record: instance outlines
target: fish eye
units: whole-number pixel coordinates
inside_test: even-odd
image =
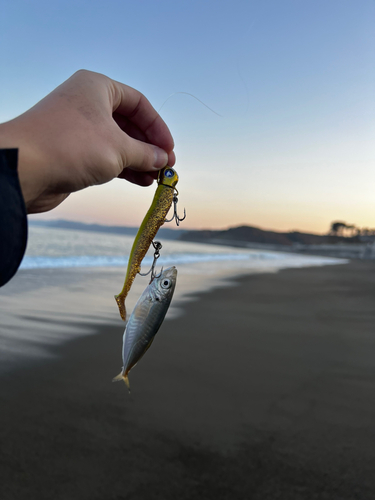
[[[161,286],[162,288],[166,289],[170,288],[171,284],[171,281],[168,279],[164,279],[163,281],[162,279]]]

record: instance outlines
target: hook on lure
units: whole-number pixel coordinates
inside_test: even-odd
[[[153,241],[152,244],[155,250],[154,255],[154,257],[152,265],[150,269],[147,273],[142,273],[138,272],[139,275],[143,277],[149,275],[151,272],[151,278],[150,283],[156,278],[160,277],[163,271],[163,267],[161,270],[159,274],[155,274],[155,269],[157,261],[157,260],[160,256],[160,251],[162,247],[162,244],[158,241]]]
[[[177,209],[178,198],[176,193],[174,193],[173,198],[174,209],[174,213],[171,219],[165,219],[165,222],[170,222],[174,220],[175,218],[176,224],[178,227],[180,223],[180,222],[186,219],[186,211],[184,207],[184,216],[181,218],[178,216]]]

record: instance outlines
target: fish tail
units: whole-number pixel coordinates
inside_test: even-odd
[[[128,389],[130,395],[131,390],[130,392],[130,385],[129,380],[127,375],[126,374],[123,378],[124,381]]]
[[[127,373],[125,376],[121,371],[117,376],[112,379],[112,382],[116,382],[122,380],[123,380],[127,387],[130,394],[130,386],[128,377]]]
[[[125,300],[123,296],[124,295],[119,294],[114,296],[119,309],[120,315],[123,321],[126,321],[126,313]]]

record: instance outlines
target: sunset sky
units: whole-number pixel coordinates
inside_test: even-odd
[[[183,228],[222,228],[243,224],[278,230],[298,230],[324,233],[334,219],[362,226],[375,227],[375,0],[267,0],[261,1],[215,0],[109,0],[105,1],[59,0],[13,0],[3,3],[0,24],[0,64],[1,70],[0,121],[9,120],[29,108],[78,69],[84,68],[103,73],[136,88],[145,94],[166,121],[175,139],[177,162],[175,167],[179,174],[180,212],[185,206],[188,215]],[[58,208],[37,218],[62,218],[86,222],[135,226],[140,223],[152,199],[156,186],[142,188],[116,179],[108,184],[74,194]],[[180,92],[191,93],[220,115],[215,114],[193,98],[184,94],[169,95]]]

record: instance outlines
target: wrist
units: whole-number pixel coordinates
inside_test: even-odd
[[[25,127],[17,118],[6,123],[0,124],[0,148],[14,148],[18,149],[18,175],[22,193],[28,213],[30,208],[46,189],[46,186],[43,163],[41,157],[32,141],[32,131],[25,130]]]

